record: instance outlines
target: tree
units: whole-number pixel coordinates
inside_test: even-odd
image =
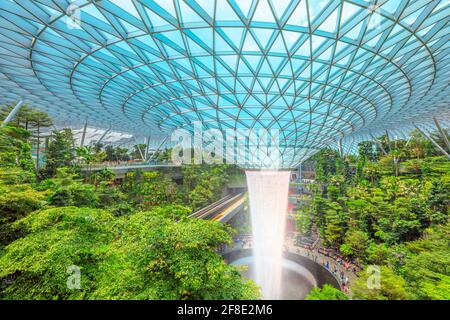
[[[450,224],[446,224],[427,229],[422,239],[408,243],[407,246],[409,253],[402,268],[403,275],[407,282],[408,286],[418,299],[423,299],[450,300],[450,254],[448,249],[448,245],[450,240]]]
[[[90,178],[91,176],[92,164],[102,162],[105,157],[106,157],[106,153],[101,151],[101,150],[91,146],[82,146],[75,149],[78,159],[86,164],[85,181],[87,182]]]
[[[26,216],[32,212],[41,208],[48,202],[46,202],[47,194],[44,192],[39,192],[34,190],[28,185],[24,185],[18,190],[9,190],[5,193],[0,195],[0,246],[6,245],[16,239],[21,235],[21,232],[13,227],[13,223],[17,220]]]
[[[27,105],[23,105],[20,109],[16,114],[13,120],[8,125],[12,126],[21,127],[25,129],[26,131],[27,127],[26,124],[28,116],[28,115],[31,110]],[[8,105],[4,107],[0,108],[0,120],[2,123],[14,108],[15,106],[14,104],[12,105]]]
[[[145,156],[146,144],[137,144],[133,146],[133,150],[131,153],[131,155],[132,159],[142,161]]]
[[[187,165],[182,168],[183,178],[183,185],[184,203],[188,204],[195,210],[202,208],[221,198],[224,189],[229,178],[229,171],[232,167],[225,165]]]
[[[92,185],[75,182],[66,186],[62,186],[56,190],[54,194],[50,196],[49,200],[52,205],[61,206],[61,207],[66,206],[89,207],[94,208],[98,206],[99,202],[99,196],[96,192],[95,187]]]
[[[387,260],[391,255],[391,251],[388,245],[384,243],[378,244],[371,242],[367,248],[366,253],[365,259],[367,263],[371,264],[380,265],[387,264]]]
[[[70,129],[64,129],[60,131],[55,130],[52,134],[53,138],[49,144],[48,152],[47,153],[46,172],[48,176],[53,176],[58,168],[67,167],[72,165],[75,158],[75,153],[74,140],[72,132]]]
[[[0,127],[0,167],[16,167],[18,166],[25,170],[29,171],[33,170],[33,162],[31,154],[31,148],[28,140],[30,136],[29,132],[23,129],[9,126]]]
[[[409,144],[412,156],[416,157],[418,159],[424,158],[427,152],[427,148],[431,148],[430,147],[431,142],[426,139],[418,130],[413,130],[415,131],[411,132],[410,138],[410,142]]]
[[[219,245],[231,242],[230,230],[218,222],[185,218],[190,209],[179,206],[173,206],[116,218],[106,211],[97,209],[72,207],[54,208],[37,211],[18,221],[16,225],[24,230],[24,236],[8,245],[0,257],[0,282],[4,287],[0,295],[1,299],[254,299],[259,297],[257,288],[251,281],[243,280],[237,268],[226,264],[223,259],[216,251]],[[68,284],[76,284],[73,278],[77,269],[80,273],[79,288],[71,288]]]
[[[153,160],[159,162],[166,162],[171,160],[171,158],[172,148],[167,148],[164,150],[159,150],[150,156],[152,159]]]
[[[53,121],[46,113],[39,111],[35,110],[31,110],[28,115],[26,125],[26,129],[29,130],[30,124],[35,130],[35,134],[32,135],[36,138],[36,167],[39,171],[40,165],[40,156],[41,132],[42,128],[49,127],[53,125]]]
[[[100,271],[98,263],[102,260],[107,250],[107,246],[117,234],[112,227],[112,215],[103,210],[69,207],[56,208],[34,212],[16,223],[26,230],[27,235],[11,243],[4,249],[4,253],[0,258],[0,279],[6,283],[6,287],[0,295],[5,299],[87,299],[97,285],[97,279]],[[77,270],[81,271],[80,288],[72,288],[68,285],[71,273]]]
[[[322,288],[316,287],[311,290],[308,294],[305,300],[348,300],[349,298],[341,291],[335,288],[328,284],[325,284]]]
[[[123,185],[123,190],[127,193],[130,200],[141,210],[150,210],[152,207],[176,203],[178,199],[177,191],[177,187],[170,177],[156,171],[144,172],[141,170],[136,170],[127,173],[125,181]]]
[[[313,158],[315,165],[316,180],[320,182],[328,182],[330,177],[335,174],[344,174],[343,170],[344,166],[343,163],[343,159],[339,155],[337,151],[328,148],[322,150],[312,157]]]
[[[209,221],[193,219],[183,219],[176,223],[171,219],[165,218],[162,214],[151,211],[138,213],[121,219],[122,236],[112,243],[108,250],[108,257],[101,266],[102,274],[97,288],[92,297],[102,299],[253,299],[259,297],[255,285],[249,281],[243,281],[236,267],[227,265],[215,251],[219,244],[231,242],[231,238],[228,232],[220,223]]]
[[[301,206],[300,206],[297,212],[296,219],[296,224],[298,232],[299,232],[304,235],[310,235],[312,226],[313,224],[311,212],[311,206],[305,205]]]
[[[128,152],[129,152],[127,148],[125,148],[117,147],[115,152],[116,156],[116,159],[119,161],[128,161],[130,160],[130,156]]]
[[[98,171],[93,174],[93,182],[96,188],[98,188],[99,184],[103,182],[112,182],[116,175],[113,171],[107,168],[104,168]]]
[[[429,215],[430,224],[439,224],[447,222],[449,217],[450,209],[450,174],[448,174],[433,182],[427,197],[427,201],[430,210]]]
[[[376,146],[374,142],[370,141],[364,141],[358,144],[358,157],[363,159],[367,161],[373,162],[377,160],[379,155],[376,149]]]
[[[329,208],[325,212],[325,224],[322,230],[322,234],[326,245],[331,246],[337,246],[341,244],[343,240],[343,236],[345,232],[345,227],[342,223],[346,221],[343,217],[344,211],[343,213],[342,208],[339,203],[335,202],[329,202]]]
[[[386,266],[380,266],[379,288],[376,283],[372,283],[370,277],[377,276],[367,270],[361,271],[358,276],[351,285],[352,299],[373,300],[406,300],[411,298],[411,295],[407,292],[405,280],[400,276],[395,274],[393,270]]]
[[[128,149],[119,147],[115,147],[111,145],[109,145],[104,148],[105,156],[104,160],[107,161],[126,161],[130,160],[130,156],[128,153]]]
[[[344,244],[341,245],[340,250],[342,252],[346,255],[356,258],[360,260],[363,260],[366,254],[366,250],[368,246],[369,240],[368,236],[365,232],[358,230],[349,230],[345,236]]]

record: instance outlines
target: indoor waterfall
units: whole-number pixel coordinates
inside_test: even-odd
[[[253,254],[255,262],[255,281],[261,288],[263,299],[280,299],[281,294],[281,290],[283,251],[283,246],[287,214],[288,196],[290,176],[290,171],[253,171],[246,171],[252,228],[253,244]]]

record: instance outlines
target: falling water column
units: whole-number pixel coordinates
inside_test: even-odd
[[[282,261],[287,212],[290,172],[286,171],[246,171],[252,227],[254,264],[255,272],[255,281],[261,287],[262,293],[264,299],[281,299],[281,293]]]

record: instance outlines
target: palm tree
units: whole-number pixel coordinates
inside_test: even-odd
[[[91,169],[91,165],[94,160],[94,156],[93,149],[91,146],[83,146],[81,147],[77,147],[76,150],[76,154],[79,160],[80,160],[86,164],[86,171],[85,180],[87,181],[90,174]]]

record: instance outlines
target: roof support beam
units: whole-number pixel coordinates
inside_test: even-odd
[[[111,125],[104,133],[97,142],[97,143],[101,143],[101,142],[111,130]]]
[[[153,159],[155,155],[161,148],[166,141],[167,141],[168,137],[167,135],[166,137],[158,147],[149,159],[149,161]]]
[[[432,137],[423,130],[416,125],[414,123],[414,125],[419,132],[427,139],[434,144],[437,149],[438,149],[445,155],[450,159],[450,154],[447,153]]]
[[[138,150],[143,161],[145,161],[145,158],[143,153],[140,147],[140,145],[136,138],[134,138],[135,142],[136,142],[136,146]]]
[[[83,129],[80,145],[80,147],[83,147],[85,142],[86,135],[88,123],[86,119],[86,121]]]
[[[7,125],[15,116],[22,107],[24,103],[24,101],[22,100],[20,100],[11,111],[1,125],[1,127],[3,127]]]
[[[435,123],[437,128],[441,135],[448,150],[450,151],[450,143],[446,133],[440,125],[436,117],[433,117],[433,119]]]
[[[387,130],[385,130],[387,144],[390,150],[391,146],[391,143],[389,134]]]
[[[355,143],[355,142],[352,138],[352,140],[348,147],[347,151],[345,151],[344,156],[348,156],[350,154]]]
[[[151,136],[149,135],[147,138],[146,148],[145,155],[145,161],[147,161],[150,147]]]
[[[379,146],[384,156],[388,155],[387,154],[387,153],[382,144],[381,141],[380,141],[372,135],[371,136],[373,139]]]

